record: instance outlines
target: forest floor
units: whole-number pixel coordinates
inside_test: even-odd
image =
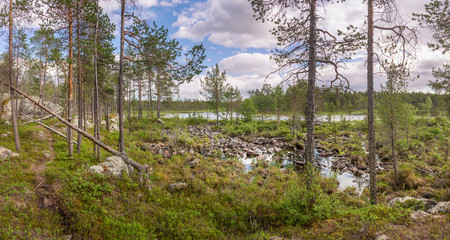
[[[367,189],[359,196],[351,189],[338,191],[336,179],[317,176],[317,181],[310,192],[305,187],[305,176],[290,167],[281,168],[271,164],[257,164],[247,172],[239,158],[224,158],[222,153],[209,151],[206,155],[206,146],[215,148],[211,139],[228,139],[237,136],[241,141],[250,143],[258,139],[283,139],[282,148],[295,147],[301,149],[304,142],[303,131],[293,137],[290,133],[289,123],[268,122],[263,125],[256,121],[237,125],[223,122],[221,127],[212,127],[218,134],[210,138],[189,134],[190,126],[203,126],[210,123],[203,119],[170,120],[164,118],[164,125],[152,120],[132,120],[126,123],[125,143],[129,157],[142,164],[147,164],[152,173],[147,181],[142,181],[137,174],[124,174],[120,177],[90,173],[88,168],[101,162],[93,156],[92,144],[87,139],[83,141],[81,152],[68,157],[66,140],[34,124],[19,127],[22,147],[21,155],[0,161],[0,239],[446,239],[450,234],[450,216],[448,212],[415,217],[419,210],[425,210],[423,205],[414,201],[407,204],[388,205],[389,200],[399,197],[409,196],[443,202],[450,201],[450,164],[446,157],[442,135],[449,136],[438,120],[423,120],[411,138],[410,146],[401,148],[399,170],[401,186],[395,186],[391,168],[379,173],[378,181],[379,204],[370,206]],[[364,165],[366,158],[360,139],[365,130],[365,123],[356,121],[336,124],[323,124],[316,128],[317,140],[324,152],[332,152],[348,159],[361,155],[362,162],[354,163]],[[0,146],[13,150],[15,141],[9,125],[0,125]],[[119,133],[102,131],[102,140],[111,146],[116,146]],[[380,138],[378,152],[382,161],[389,162],[388,152]],[[46,124],[63,130],[62,125],[55,120],[46,120]],[[169,186],[175,183],[186,183],[185,188],[174,189]],[[146,148],[142,146],[157,146],[164,151]],[[313,197],[317,200],[313,206],[309,203]],[[431,174],[424,173],[416,168],[424,169]],[[102,152],[102,159],[110,155]]]

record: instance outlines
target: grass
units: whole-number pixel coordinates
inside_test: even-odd
[[[284,170],[271,165],[265,169],[258,167],[248,172],[242,171],[242,164],[236,159],[206,158],[197,153],[175,154],[169,158],[142,149],[139,144],[150,143],[173,143],[176,147],[193,148],[208,143],[201,139],[190,137],[185,130],[185,125],[205,123],[202,119],[187,120],[164,119],[165,125],[149,120],[132,120],[126,123],[125,138],[127,152],[131,158],[153,169],[153,174],[143,181],[135,174],[119,177],[105,176],[89,173],[87,169],[100,161],[93,156],[92,143],[83,140],[81,152],[70,158],[67,154],[67,144],[65,139],[47,132],[34,124],[19,127],[23,153],[18,157],[0,161],[0,239],[60,239],[67,234],[73,235],[75,239],[268,239],[273,236],[306,239],[373,239],[381,232],[393,237],[408,238],[422,237],[438,239],[448,232],[448,216],[434,220],[414,221],[409,218],[411,210],[421,209],[413,203],[403,206],[387,207],[383,202],[391,197],[405,195],[418,197],[426,193],[437,200],[448,201],[450,197],[448,190],[449,164],[443,160],[443,151],[440,147],[441,139],[428,137],[429,133],[440,136],[435,129],[438,123],[421,126],[426,142],[423,146],[417,143],[406,156],[415,155],[400,162],[399,172],[406,187],[396,190],[390,187],[393,181],[391,170],[381,173],[379,177],[380,204],[375,206],[368,204],[368,193],[366,189],[359,198],[349,191],[338,192],[335,179],[319,178],[310,192],[305,186],[306,177],[289,169]],[[337,149],[344,155],[354,155],[363,154],[358,131],[364,131],[364,124],[357,122],[348,122],[341,124],[324,124],[316,128],[318,139],[327,150]],[[237,125],[222,121],[219,129],[224,136],[243,136],[247,137],[266,136],[280,137],[286,140],[302,142],[303,131],[293,139],[289,131],[289,123],[268,122],[263,125],[255,121]],[[102,140],[113,147],[117,143],[118,134],[101,131]],[[13,135],[0,138],[0,145],[14,150]],[[419,166],[436,171],[434,176],[423,175],[415,169],[419,162],[424,162]],[[189,184],[185,190],[171,191],[169,184],[183,182]],[[36,191],[39,177],[45,178],[44,189]],[[191,159],[200,159],[200,164],[195,167],[188,166]],[[10,126],[0,125],[0,134],[10,131]],[[36,131],[44,131],[47,137],[41,141]],[[166,133],[170,131],[179,131],[175,138]],[[46,165],[42,173],[32,169]],[[313,194],[316,198],[316,204],[309,205]],[[51,160],[45,156],[45,152],[52,154]],[[55,124],[55,120],[48,120],[49,125]],[[44,197],[52,203],[45,205]],[[102,151],[102,159],[109,155]],[[408,234],[403,228],[412,229]]]

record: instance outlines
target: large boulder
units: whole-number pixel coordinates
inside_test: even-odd
[[[427,212],[432,214],[445,213],[450,213],[450,201],[446,202],[441,202],[437,203],[437,205],[427,210]]]
[[[105,161],[97,165],[90,167],[89,171],[98,173],[106,175],[111,174],[115,176],[120,176],[122,173],[122,171],[128,173],[129,173],[129,171],[128,167],[121,157],[115,156],[111,156],[107,158],[106,157]]]
[[[19,156],[19,154],[15,153],[8,149],[1,146],[0,147],[0,160],[9,159],[7,158]]]
[[[18,97],[17,100],[18,111],[28,116],[40,116],[41,110],[38,106],[31,101],[25,98]],[[5,94],[0,95],[1,106],[0,113],[0,118],[6,120],[11,119],[11,96],[7,93],[3,93]],[[48,108],[53,112],[57,113],[61,113],[63,110],[63,108],[57,104],[48,101],[44,101],[42,104]],[[39,97],[35,96],[30,96],[34,101],[41,102]],[[47,112],[44,111],[44,115],[47,115]]]
[[[404,197],[397,197],[392,199],[388,202],[388,206],[391,207],[397,204],[401,204],[407,206],[412,205],[410,206],[415,206],[420,205],[426,211],[429,209],[433,208],[437,203],[435,200],[422,198],[416,198],[408,196]]]

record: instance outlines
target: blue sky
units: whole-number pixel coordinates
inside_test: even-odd
[[[274,26],[269,23],[262,23],[254,20],[251,7],[247,0],[137,0],[136,5],[142,9],[140,17],[168,27],[170,35],[178,40],[184,47],[189,48],[196,44],[203,43],[207,51],[207,58],[205,65],[210,67],[218,63],[220,68],[227,72],[227,78],[231,85],[239,87],[244,97],[248,90],[260,88],[265,81],[273,85],[280,82],[282,78],[275,74],[266,79],[266,75],[277,68],[276,64],[270,60],[271,50],[276,47],[276,40],[268,31]],[[431,78],[431,68],[440,66],[445,62],[449,62],[449,55],[443,55],[439,52],[433,52],[426,46],[426,42],[431,40],[431,34],[425,29],[420,29],[417,59],[412,60],[413,66],[412,71],[413,75],[421,74],[420,78],[409,84],[410,89],[414,91],[429,91],[427,83]],[[322,27],[332,31],[350,24],[362,26],[366,12],[366,7],[361,0],[348,0],[341,4],[334,4],[325,9],[319,9],[319,15],[324,16],[326,20],[321,23]],[[344,73],[350,81],[350,88],[361,91],[366,89],[365,53],[362,49],[357,55],[355,60],[348,64]],[[406,20],[410,17],[412,12],[422,12],[428,0],[397,0],[400,15]],[[199,79],[205,76],[201,75],[195,77],[191,84],[181,86],[180,93],[180,98],[198,98],[200,89]],[[101,5],[111,18],[113,22],[119,26],[118,3],[114,0],[101,0]],[[375,79],[375,87],[378,88],[384,82],[385,76],[379,74]],[[323,79],[327,79],[326,73],[322,75]],[[317,84],[327,84],[325,80]]]

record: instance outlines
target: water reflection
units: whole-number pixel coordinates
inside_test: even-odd
[[[333,162],[337,160],[335,157],[320,157],[320,156],[317,150],[315,150],[315,157],[318,161],[320,166],[320,172],[321,176],[328,177],[336,177],[338,183],[338,190],[342,191],[348,188],[355,188],[355,192],[360,196],[365,188],[368,187],[368,181],[369,177],[366,173],[360,176],[356,176],[348,172],[344,172],[340,173],[332,170],[331,169]],[[293,166],[292,160],[285,156],[279,161],[273,160],[273,154],[267,155],[265,160],[271,164],[283,168]],[[252,171],[253,167],[258,161],[257,157],[248,157],[245,153],[244,156],[239,159],[244,165],[245,172]]]

